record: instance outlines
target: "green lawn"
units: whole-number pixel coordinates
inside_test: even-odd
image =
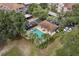
[[[22,54],[20,50],[16,47],[13,48],[9,51],[2,55],[3,56],[22,56]]]

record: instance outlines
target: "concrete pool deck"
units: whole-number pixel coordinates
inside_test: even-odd
[[[36,28],[42,32],[46,34],[48,34],[52,36],[56,33],[55,31],[51,33],[46,30],[45,29],[38,26],[36,27],[34,28]],[[46,31],[43,31],[44,30]]]

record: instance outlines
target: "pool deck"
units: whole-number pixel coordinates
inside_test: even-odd
[[[38,26],[34,27],[36,28],[42,32],[46,34],[48,34],[52,36],[56,33],[55,31],[51,33],[45,30],[45,29]],[[43,31],[44,30],[46,31]]]

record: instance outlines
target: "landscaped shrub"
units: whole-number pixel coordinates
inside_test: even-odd
[[[36,46],[37,48],[41,48],[42,49],[47,47],[49,43],[50,44],[53,43],[55,39],[54,39],[51,37],[50,39],[43,43]]]
[[[41,48],[42,49],[47,47],[48,43],[49,42],[44,42],[46,43],[43,43],[39,45],[35,46],[38,48]]]

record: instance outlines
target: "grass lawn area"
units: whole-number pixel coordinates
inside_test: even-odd
[[[2,55],[3,56],[22,56],[22,54],[20,50],[16,47],[13,48],[9,51]]]

